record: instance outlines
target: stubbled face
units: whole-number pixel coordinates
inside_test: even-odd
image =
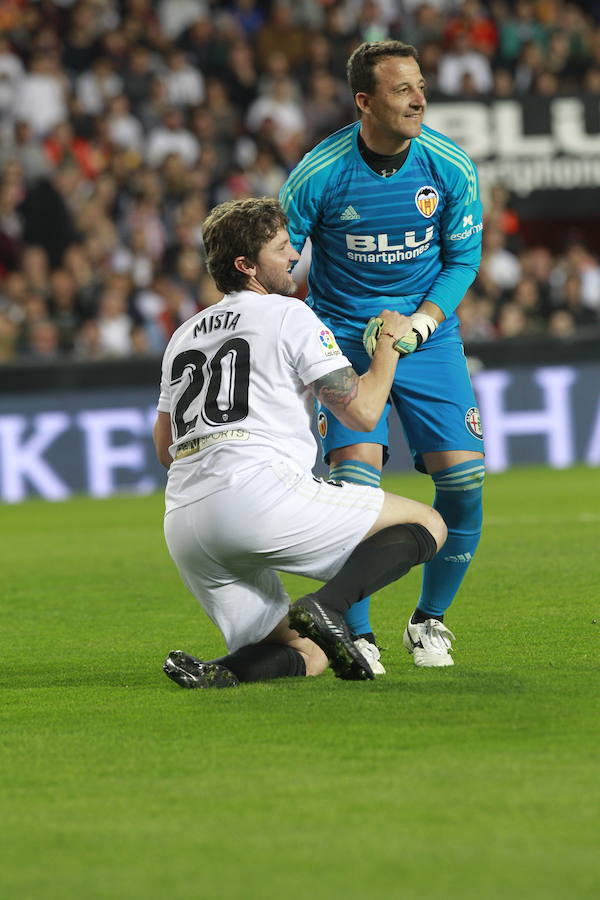
[[[371,130],[381,136],[401,143],[418,136],[421,132],[426,102],[424,93],[425,83],[417,61],[411,57],[388,57],[382,59],[375,67],[376,86],[373,94],[357,94],[357,100],[362,112],[363,123]]]
[[[274,237],[261,248],[256,263],[256,279],[268,293],[286,296],[292,295],[296,290],[297,286],[291,275],[292,265],[299,259],[299,255],[291,245],[288,232],[285,228],[280,228]]]

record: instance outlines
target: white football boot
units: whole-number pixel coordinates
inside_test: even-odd
[[[419,667],[438,667],[451,666],[455,663],[450,654],[452,648],[451,641],[455,639],[455,635],[439,620],[432,618],[422,623],[414,624],[409,620],[403,636],[403,643],[408,652],[412,654],[415,665]]]
[[[354,644],[369,664],[372,671],[375,675],[379,675],[386,674],[386,670],[380,660],[380,651],[378,647],[365,638],[360,638],[355,640],[354,639]]]

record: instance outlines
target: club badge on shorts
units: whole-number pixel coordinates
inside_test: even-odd
[[[335,338],[332,332],[327,328],[324,327],[319,329],[318,333],[318,337],[325,356],[329,357],[334,356],[341,355],[341,352],[338,346]]]
[[[327,433],[328,424],[327,421],[327,417],[324,412],[320,411],[317,417],[317,424],[318,432],[321,438],[324,439]]]
[[[437,190],[431,185],[427,185],[421,187],[417,192],[415,196],[415,203],[421,214],[427,218],[431,218],[438,206],[439,202],[439,195]]]
[[[467,410],[465,417],[465,424],[469,432],[475,437],[479,439],[483,439],[483,431],[479,409],[476,407],[472,407]]]

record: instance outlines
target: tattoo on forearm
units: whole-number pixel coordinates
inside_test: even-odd
[[[337,405],[347,407],[357,395],[358,389],[359,377],[350,365],[330,373],[315,381],[312,386],[313,392],[319,401],[332,410]]]

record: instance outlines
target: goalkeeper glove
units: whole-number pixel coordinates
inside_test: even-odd
[[[426,314],[420,313],[415,313],[410,316],[412,329],[394,341],[394,348],[402,357],[410,354],[420,347],[435,330],[438,324],[434,318]],[[372,317],[368,322],[363,334],[363,344],[369,356],[372,357],[375,351],[378,340],[382,332],[383,320],[378,317]]]
[[[429,315],[417,312],[410,316],[412,327],[417,336],[417,347],[419,347],[431,336],[438,326],[436,319]]]

